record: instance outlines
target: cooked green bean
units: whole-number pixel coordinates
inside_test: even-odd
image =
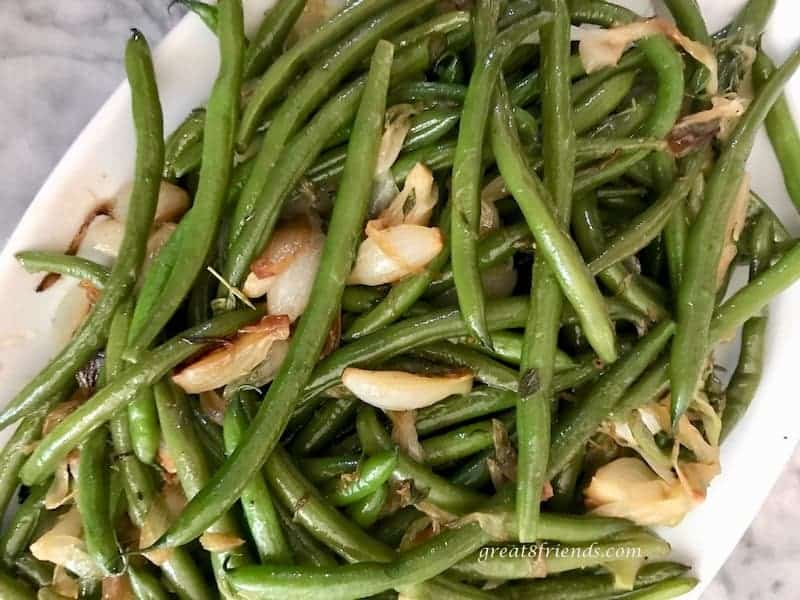
[[[167,139],[165,146],[165,153],[163,175],[165,179],[174,181],[182,176],[176,172],[176,165],[187,153],[192,152],[194,148],[201,146],[205,128],[206,112],[202,107],[192,111],[188,116]]]
[[[133,445],[133,450],[139,460],[146,464],[152,464],[155,460],[160,442],[159,426],[155,402],[151,388],[144,388],[128,406],[129,428]]]
[[[698,582],[697,580],[689,577],[675,577],[632,592],[623,596],[627,600],[669,600],[683,596],[695,588]]]
[[[384,483],[368,496],[350,505],[347,510],[349,516],[356,524],[365,529],[371,527],[378,519],[381,511],[388,500],[390,490],[388,483]]]
[[[423,455],[425,464],[434,467],[440,467],[452,464],[461,459],[468,457],[493,446],[494,441],[493,430],[494,418],[465,425],[433,437],[422,440]],[[496,419],[507,427],[513,426],[514,418],[513,413],[508,413]]]
[[[99,289],[104,288],[110,273],[109,269],[85,258],[55,252],[43,251],[26,251],[15,254],[15,257],[27,272],[31,273],[42,272],[55,273],[87,281]]]
[[[318,483],[338,476],[344,473],[350,473],[356,470],[358,463],[358,457],[342,455],[338,456],[300,459],[298,465],[304,476],[314,483]]]
[[[345,506],[364,499],[372,494],[388,480],[397,465],[397,451],[383,451],[370,456],[361,463],[357,469],[355,475],[333,480],[322,489],[327,500],[335,506]]]
[[[143,567],[138,567],[134,565],[129,565],[127,571],[132,589],[137,600],[168,600],[170,596],[156,576],[147,569]]]
[[[54,359],[5,406],[0,414],[0,429],[40,408],[51,398],[69,386],[74,375],[105,343],[110,322],[118,306],[132,292],[136,275],[145,256],[147,240],[155,211],[159,191],[160,175],[163,164],[164,148],[161,110],[149,48],[143,35],[135,29],[126,48],[126,68],[132,91],[133,116],[137,134],[137,150],[136,167],[129,211],[117,260],[108,279],[102,295],[76,333]]]
[[[81,444],[77,486],[77,505],[83,522],[83,534],[89,554],[106,574],[117,575],[123,572],[125,566],[117,542],[111,513],[109,468],[106,459],[109,445],[108,432],[104,426],[96,430]]]
[[[257,31],[248,44],[244,57],[243,76],[245,80],[261,75],[271,63],[278,59],[287,37],[306,5],[306,0],[279,0],[266,13]]]
[[[370,73],[356,119],[350,144],[354,150],[349,154],[343,178],[337,195],[349,201],[335,203],[319,269],[320,276],[316,278],[308,305],[293,335],[287,355],[258,412],[234,453],[215,474],[210,482],[186,507],[161,540],[161,545],[169,547],[185,543],[199,535],[234,503],[251,476],[263,465],[284,430],[296,402],[313,371],[314,359],[319,356],[339,307],[345,279],[351,268],[363,228],[372,187],[372,175],[376,163],[394,49],[389,43],[379,42],[374,55]]]
[[[290,448],[293,454],[300,456],[305,456],[313,454],[332,442],[335,437],[343,430],[345,426],[353,421],[357,410],[358,400],[351,395],[346,397],[328,400],[323,408],[315,413],[303,429],[296,434],[292,441]]]
[[[313,537],[302,527],[294,521],[293,515],[280,503],[276,503],[276,509],[297,564],[313,566],[335,566],[339,564],[335,555]]]
[[[203,268],[219,228],[220,218],[225,205],[233,166],[233,137],[238,121],[243,58],[245,41],[241,0],[224,0],[218,4],[219,22],[218,36],[222,61],[208,104],[202,150],[203,156],[198,187],[190,210],[183,218],[170,239],[177,246],[173,260],[158,261],[156,268],[150,270],[144,279],[135,308],[131,325],[129,346],[125,356],[136,361],[140,353],[148,348],[178,308],[191,288],[198,273]]]
[[[245,310],[226,313],[208,322],[192,328],[153,350],[142,355],[139,363],[126,370],[102,388],[44,437],[25,463],[20,473],[20,478],[29,485],[42,480],[54,471],[57,464],[74,448],[94,430],[110,419],[118,409],[127,405],[143,387],[153,385],[174,367],[190,357],[214,345],[216,338],[234,333],[260,315],[257,311]]]
[[[765,126],[783,174],[786,187],[792,200],[796,207],[800,208],[800,179],[797,175],[800,171],[800,133],[794,120],[786,98],[782,95],[774,104],[765,121]],[[769,58],[763,51],[759,51],[753,66],[753,80],[756,92],[760,91],[774,72],[775,68]]]
[[[215,6],[199,0],[176,0],[174,1],[184,6],[190,11],[199,17],[203,22],[212,32],[216,32],[218,28],[219,17],[217,7]]]
[[[484,0],[478,4],[475,27],[477,59],[475,68],[471,76],[463,108],[458,138],[453,159],[451,204],[452,208],[450,239],[452,269],[460,307],[469,333],[487,347],[491,347],[491,340],[485,313],[485,300],[478,266],[476,241],[480,217],[480,184],[482,173],[482,145],[488,125],[492,97],[497,79],[506,56],[531,33],[537,30],[550,19],[549,15],[538,15],[521,21],[496,36],[496,19],[500,4],[495,0]]]
[[[603,82],[595,89],[584,97],[579,99],[573,109],[573,124],[576,134],[581,134],[590,130],[601,122],[619,106],[622,101],[626,98],[632,87],[636,76],[636,72],[624,71]]]
[[[735,128],[709,178],[703,206],[690,231],[686,249],[686,263],[677,298],[677,327],[675,339],[672,345],[672,357],[670,370],[672,407],[671,411],[674,422],[684,413],[694,396],[709,348],[709,331],[716,299],[716,275],[725,242],[725,232],[737,193],[744,175],[744,165],[754,142],[756,133],[788,80],[800,64],[800,50],[797,50],[770,78]]]
[[[519,366],[521,362],[524,340],[523,335],[509,331],[497,331],[493,333],[493,348],[490,352],[486,350],[471,338],[463,338],[457,340],[459,344],[463,344],[477,348],[503,361],[514,365]],[[576,362],[566,353],[556,348],[555,363],[555,371],[563,371],[576,366]]]
[[[17,509],[0,538],[0,553],[5,563],[11,563],[19,557],[31,543],[41,516],[45,510],[44,503],[51,482],[48,481],[31,489],[28,496]]]
[[[515,371],[476,350],[448,342],[437,342],[414,349],[410,354],[434,361],[469,369],[472,373],[476,380],[496,388],[514,391],[517,387],[517,375]]]
[[[383,287],[353,286],[346,287],[342,297],[342,310],[354,313],[363,313],[368,311],[378,304],[386,295],[387,289]]]

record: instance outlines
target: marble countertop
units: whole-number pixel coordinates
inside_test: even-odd
[[[41,184],[79,132],[123,78],[122,56],[128,29],[136,25],[154,45],[183,15],[179,8],[167,11],[168,0],[14,0],[0,3],[0,132],[0,179],[4,185],[0,239],[5,241]],[[800,586],[800,535],[796,526],[800,521],[800,457],[798,452],[781,477],[759,515],[703,597],[707,600],[738,600],[767,598],[794,599]]]

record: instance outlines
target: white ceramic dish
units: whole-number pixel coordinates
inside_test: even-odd
[[[22,249],[64,249],[87,213],[103,198],[111,197],[133,175],[134,143],[127,84],[122,84],[90,122],[43,185],[0,256],[0,287],[3,291],[0,314],[0,404],[7,401],[59,349],[50,323],[56,305],[72,284],[63,280],[45,293],[34,293],[39,278],[25,273],[12,257]],[[800,356],[800,321],[793,306],[800,302],[800,286],[794,286],[772,305],[764,380],[749,413],[722,450],[723,473],[712,484],[707,501],[691,513],[679,527],[662,532],[673,544],[676,558],[691,564],[702,583],[687,598],[698,598],[746,530],[800,439],[800,405],[792,399],[796,389],[796,357]],[[195,16],[188,16],[164,40],[154,53],[167,132],[172,130],[192,108],[205,102],[219,64],[215,38]],[[763,134],[758,140],[750,162],[753,188],[763,195],[796,234],[800,229],[800,220],[789,201],[775,159]],[[779,0],[765,38],[765,47],[780,62],[800,43],[800,6],[792,0]],[[712,30],[726,24],[745,0],[700,0]],[[250,30],[272,0],[245,0],[247,22]],[[787,91],[794,108],[800,107],[800,76],[795,77]],[[648,0],[628,0],[623,3],[644,13],[654,10]],[[0,443],[10,434],[2,432]]]

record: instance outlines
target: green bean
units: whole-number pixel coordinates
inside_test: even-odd
[[[578,80],[572,85],[571,94],[571,99],[573,104],[583,100],[589,94],[597,89],[604,83],[610,79],[627,71],[638,68],[644,61],[644,56],[639,50],[633,50],[624,54],[620,60],[615,66],[603,68],[592,73]]]
[[[16,510],[0,538],[0,552],[4,562],[11,563],[21,555],[30,544],[32,540],[44,509],[44,502],[51,482],[49,481],[31,489],[28,496]]]
[[[350,473],[355,471],[359,462],[357,457],[343,455],[339,456],[300,459],[298,465],[304,476],[314,483],[318,483],[338,476],[344,473]]]
[[[419,410],[416,417],[416,428],[419,435],[424,436],[453,425],[513,408],[516,404],[516,395],[511,392],[489,387],[478,387],[469,393],[462,396],[455,396]]]
[[[246,310],[229,312],[201,325],[190,329],[155,349],[142,355],[140,362],[127,370],[98,391],[43,438],[20,471],[20,478],[29,485],[40,481],[53,472],[56,466],[74,448],[93,431],[111,418],[119,408],[126,406],[140,390],[155,383],[174,367],[190,357],[212,346],[215,338],[231,334],[260,315],[257,311]]]
[[[581,134],[590,130],[601,122],[616,109],[629,93],[637,74],[631,71],[623,71],[600,84],[597,88],[582,98],[578,99],[573,109],[573,122],[576,134]]]
[[[434,34],[452,34],[470,36],[471,18],[469,11],[459,10],[454,10],[437,15],[422,19],[420,24],[395,35],[389,40],[395,47],[397,51],[401,50],[414,45]],[[364,60],[364,66],[369,67],[368,61]]]
[[[367,596],[396,587],[422,582],[441,573],[485,543],[488,537],[477,524],[470,524],[459,528],[446,530],[433,538],[400,555],[388,566],[378,562],[362,562],[358,564],[329,568],[291,568],[272,565],[239,569],[231,573],[231,579],[238,591],[246,596],[275,597],[294,599],[308,599],[322,597],[347,600],[356,596]]]
[[[176,173],[176,164],[195,148],[201,146],[205,127],[206,111],[202,108],[196,108],[188,116],[167,139],[165,146],[165,154],[163,171],[162,175],[165,179],[173,181],[178,179],[183,175]]]
[[[299,456],[305,456],[313,454],[332,442],[335,437],[342,431],[347,424],[351,423],[355,415],[359,400],[352,396],[347,396],[342,398],[328,400],[320,411],[315,412],[311,419],[301,431],[292,440],[291,449],[292,453]]]
[[[339,564],[335,555],[293,520],[293,515],[280,503],[276,503],[276,510],[297,564],[312,566],[335,566]]]
[[[244,46],[243,18],[241,0],[226,0],[218,4],[220,26],[218,32],[222,63],[208,103],[203,145],[203,156],[199,182],[191,210],[184,216],[170,241],[176,240],[174,261],[164,261],[159,269],[151,269],[144,279],[131,324],[129,346],[125,356],[135,361],[139,353],[148,348],[178,308],[191,288],[199,272],[203,268],[219,228],[220,219],[227,197],[233,164],[233,136],[238,120]]]
[[[708,47],[713,47],[713,41],[708,31],[706,24],[696,0],[666,0],[665,4],[676,22],[681,32],[691,39]],[[707,67],[698,63],[691,74],[686,90],[690,94],[699,94],[706,85],[710,74]]]
[[[755,134],[781,92],[783,86],[800,64],[800,50],[797,50],[771,77],[735,128],[709,178],[704,204],[690,231],[686,249],[686,264],[677,299],[677,331],[673,345],[670,372],[672,395],[672,417],[675,422],[685,411],[694,396],[709,347],[709,329],[716,299],[716,274],[725,241],[725,232],[736,195],[744,174],[744,166],[755,139]]]
[[[619,593],[614,584],[614,578],[609,574],[585,574],[577,572],[550,576],[511,586],[508,590],[511,600],[522,600],[533,597],[539,600],[595,600],[599,598],[609,598]],[[682,575],[688,571],[688,567],[675,563],[663,563],[645,564],[637,573],[633,589],[639,589]]]
[[[397,468],[393,477],[400,480],[407,479],[413,479],[417,487],[428,490],[427,499],[440,508],[457,514],[471,510],[485,500],[484,496],[475,493],[451,482],[432,472],[429,468],[414,461],[401,452],[399,456]],[[378,420],[375,410],[371,407],[362,404],[357,417],[357,428],[363,449],[367,454],[371,454],[390,449],[394,446],[385,430]]]
[[[448,342],[436,342],[412,350],[412,355],[431,360],[469,369],[477,380],[496,388],[513,391],[517,389],[517,375],[514,370],[498,362],[476,350]]]
[[[359,465],[354,476],[333,480],[322,489],[327,500],[335,506],[345,506],[366,498],[373,493],[388,480],[397,465],[398,459],[397,450],[380,452],[369,457]]]
[[[521,248],[530,248],[531,233],[526,223],[518,223],[489,232],[478,243],[478,263],[479,269],[483,270],[501,263],[506,260]],[[453,273],[450,267],[441,271],[436,278],[431,281],[425,294],[426,298],[432,298],[452,288],[453,284]]]
[[[55,252],[43,251],[25,251],[16,253],[15,257],[26,271],[30,273],[42,272],[55,273],[87,281],[99,289],[104,287],[110,273],[109,269],[85,258]]]
[[[393,88],[391,96],[391,101],[396,103],[405,102],[425,101],[439,103],[437,102],[447,101],[460,104],[463,103],[466,96],[467,86],[459,84],[453,84],[438,82],[415,81],[405,83]]]
[[[649,115],[653,107],[655,100],[654,94],[648,94],[640,97],[634,96],[631,101],[629,106],[610,116],[597,126],[589,135],[591,138],[620,137],[631,135],[638,131]]]
[[[231,284],[238,285],[244,280],[252,262],[265,244],[271,233],[279,216],[284,197],[292,190],[316,158],[321,148],[321,140],[325,140],[351,121],[357,110],[367,82],[365,75],[347,86],[320,109],[309,124],[287,145],[284,152],[273,158],[277,161],[263,189],[259,194],[258,205],[241,230],[241,234],[229,244],[229,250],[223,274]],[[401,52],[392,64],[392,80],[401,80],[413,73],[425,70],[441,49],[441,38],[431,39],[427,42]],[[254,177],[262,177],[261,164],[254,172]]]
[[[635,275],[630,273],[624,265],[618,263],[597,274],[600,281],[611,291],[626,301],[651,320],[660,320],[666,316],[667,312],[657,297],[647,288],[643,286],[640,279]],[[590,194],[576,195],[575,201],[576,205],[572,217],[573,230],[577,241],[587,258],[593,259],[600,255],[605,245],[604,236],[597,209],[596,198]]]
[[[422,441],[423,454],[426,464],[432,467],[440,467],[451,464],[459,460],[473,455],[485,449],[493,447],[494,442],[493,431],[493,423],[496,419],[507,427],[512,427],[514,422],[514,413],[507,413],[496,418],[468,424]]]
[[[324,346],[332,323],[337,314],[346,276],[351,269],[366,217],[385,110],[385,102],[392,62],[393,48],[390,44],[381,42],[377,46],[350,142],[351,149],[337,196],[348,201],[335,203],[319,268],[308,305],[293,335],[287,355],[258,412],[234,453],[215,474],[207,486],[191,501],[159,543],[167,547],[181,545],[198,536],[234,503],[252,475],[264,464],[287,424],[295,404],[312,372],[314,361]]]
[[[695,588],[698,583],[696,579],[685,577],[676,577],[652,585],[630,593],[623,596],[627,600],[669,600],[683,596]]]
[[[77,488],[77,505],[82,519],[84,536],[88,552],[100,568],[107,574],[120,574],[125,566],[118,546],[112,519],[109,495],[110,483],[108,466],[106,462],[108,447],[108,431],[104,428],[98,428],[81,444]]]
[[[466,78],[464,63],[461,57],[456,52],[448,52],[441,57],[436,63],[434,67],[434,71],[435,75],[440,82],[453,84],[456,83],[460,84],[464,82]]]
[[[741,336],[741,349],[738,363],[726,390],[721,437],[724,440],[744,415],[757,391],[763,368],[767,320],[767,314],[763,312],[750,318],[744,323]],[[773,246],[770,220],[762,214],[754,221],[751,245],[750,280],[755,279],[769,267]]]
[[[202,413],[198,404],[193,404],[193,416],[192,425],[212,464],[216,468],[224,462],[225,458],[225,450],[224,433],[221,427],[206,415]]]
[[[607,417],[626,391],[649,365],[653,362],[669,341],[675,330],[675,324],[670,321],[662,321],[635,345],[633,349],[617,362],[595,383],[581,402],[568,408],[554,428],[548,470],[548,477],[554,476],[562,470],[596,430],[602,421]]]
[[[292,554],[278,519],[271,495],[261,475],[257,473],[242,491],[241,496],[242,509],[261,562],[277,562],[283,564],[292,564]],[[225,451],[229,457],[238,445],[246,430],[248,423],[241,397],[242,392],[239,397],[234,399],[226,410],[224,419]]]
[[[700,176],[706,158],[705,153],[699,152],[692,155],[687,161],[683,175],[673,184],[670,190],[662,195],[659,200],[638,216],[619,234],[610,242],[602,253],[590,263],[589,268],[593,274],[598,274],[628,257],[636,254],[651,242],[663,229],[674,213],[677,206],[685,201],[698,176]]]
[[[184,151],[175,158],[171,166],[171,178],[176,181],[196,172],[200,169],[202,163],[203,145],[202,140],[187,147]]]
[[[133,453],[126,414],[117,411],[109,425],[114,453],[115,466],[120,473],[125,493],[128,515],[133,525],[140,529],[144,526],[150,510],[167,510],[156,488],[151,470],[137,459]],[[163,573],[170,584],[177,592],[179,597],[194,600],[211,600],[212,595],[198,567],[184,548],[175,548],[160,566]],[[111,323],[106,351],[105,374],[109,382],[118,379],[123,366],[122,355],[127,342],[132,309],[130,299],[120,306]]]
[[[739,12],[734,20],[730,25],[727,31],[727,37],[738,43],[750,46],[755,46],[758,39],[764,30],[776,4],[776,0],[749,0]]]
[[[486,547],[466,558],[452,568],[451,573],[471,581],[478,580],[491,580],[526,579],[539,576],[542,572],[554,574],[577,569],[584,569],[599,566],[606,561],[606,556],[615,556],[635,547],[645,561],[668,556],[670,545],[651,534],[639,534],[631,537],[623,536],[619,540],[613,539],[601,542],[594,542],[590,545],[570,546],[558,546],[550,553],[545,552],[543,556],[537,552],[531,553],[519,552],[519,547]]]
[[[211,471],[206,455],[194,432],[191,421],[191,413],[186,396],[173,383],[161,381],[155,386],[154,393],[166,449],[174,462],[177,475],[184,493],[188,499],[194,497],[209,479]],[[211,551],[211,564],[218,589],[223,596],[229,596],[229,584],[227,580],[227,568],[244,565],[250,562],[246,550],[239,546],[229,550],[221,551]],[[223,515],[206,529],[206,533],[238,537],[240,534],[238,525],[232,512]]]
[[[525,106],[541,94],[541,70],[535,70],[514,82],[509,82],[509,93],[512,103],[516,106]],[[576,55],[572,55],[569,59],[566,71],[568,77],[572,80],[576,79],[586,74],[580,57]]]
[[[156,576],[147,569],[138,567],[134,565],[129,565],[127,571],[129,579],[134,595],[137,600],[169,600],[170,596]]]
[[[280,105],[270,124],[255,160],[256,166],[242,191],[231,220],[230,240],[228,246],[229,254],[235,255],[240,252],[239,246],[244,243],[240,238],[252,236],[253,215],[257,212],[263,212],[264,191],[281,155],[290,139],[297,129],[325,100],[374,48],[379,40],[402,27],[426,11],[435,0],[407,0],[371,19],[361,26],[303,76],[290,100]],[[259,106],[259,87],[245,109],[238,141],[241,148],[251,135],[252,118]],[[223,274],[235,285],[239,285],[238,277],[230,277],[230,270],[228,266]],[[254,236],[259,239],[268,238],[270,231]],[[272,68],[261,81],[268,80]],[[247,256],[247,264],[256,256]],[[372,4],[384,4],[383,0]]]
[[[363,22],[391,4],[388,0],[362,0],[350,4],[344,9],[325,22],[307,37],[301,40],[277,58],[261,78],[257,86],[253,91],[238,131],[237,144],[240,150],[247,148],[260,125],[266,110],[285,93],[286,88],[308,63],[317,58],[321,52],[342,38]]]
[[[245,80],[261,75],[269,65],[278,59],[289,33],[305,7],[305,0],[283,0],[276,3],[267,11],[257,31],[248,45],[244,57],[243,76]]]
[[[616,359],[614,331],[601,295],[574,243],[564,232],[550,210],[547,200],[547,192],[541,183],[528,168],[509,118],[508,102],[498,104],[493,115],[491,132],[492,146],[506,184],[516,198],[537,241],[537,249],[558,281],[562,291],[578,315],[585,334],[601,358],[609,362]]]
[[[159,427],[155,402],[151,388],[144,388],[128,406],[129,428],[133,445],[133,450],[139,460],[146,464],[152,464],[155,460],[160,442]]]
[[[493,333],[493,343],[494,347],[492,351],[488,352],[474,340],[471,338],[463,338],[457,340],[459,344],[463,344],[477,348],[505,362],[518,366],[520,365],[522,356],[522,351],[524,340],[522,334],[517,333],[510,331],[498,331]],[[555,362],[555,371],[563,371],[575,367],[576,363],[569,355],[559,349],[556,349]]]
[[[38,560],[31,553],[24,553],[14,561],[14,566],[17,572],[27,581],[38,587],[43,587],[49,585],[53,580],[53,573],[54,569],[52,564],[47,562]]]
[[[435,578],[413,586],[399,588],[399,591],[416,600],[491,600],[495,598],[494,592],[484,591],[475,587],[453,580],[444,576],[439,576]]]
[[[371,527],[377,520],[389,496],[389,484],[383,483],[378,489],[368,496],[350,505],[347,510],[349,516],[356,524],[365,529]]]
[[[583,469],[585,454],[585,450],[582,449],[571,459],[560,473],[550,481],[553,489],[553,494],[548,503],[548,507],[553,510],[561,512],[566,512],[575,509],[576,499],[576,489],[578,481]]]
[[[197,0],[174,0],[174,2],[182,5],[199,17],[206,26],[211,32],[216,33],[218,28],[219,19],[218,10],[216,6]]]
[[[482,172],[482,143],[486,132],[494,88],[504,60],[522,40],[549,20],[550,15],[538,15],[521,21],[496,36],[496,20],[499,3],[494,0],[485,0],[478,4],[475,27],[477,55],[476,67],[472,74],[464,103],[453,163],[451,200],[453,211],[450,236],[452,269],[460,308],[470,334],[486,346],[492,347],[485,312],[485,303],[478,265],[476,244],[480,212],[480,184]]]
[[[379,560],[388,563],[392,558],[393,552],[389,548],[365,533],[323,498],[319,491],[303,477],[286,452],[279,445],[270,456],[265,467],[265,474],[271,488],[282,504],[293,512],[292,519],[300,524],[315,538],[348,561]]]
[[[429,288],[437,274],[444,268],[450,256],[450,249],[448,244],[444,243],[443,248],[437,256],[427,264],[425,268],[418,273],[413,274],[396,283],[384,298],[369,311],[357,318],[345,332],[344,340],[355,340],[375,332],[381,328],[394,322],[409,310],[413,305]],[[450,211],[447,207],[439,219],[440,230],[445,237],[449,231]]]
[[[37,596],[36,592],[24,582],[8,573],[4,571],[0,571],[0,595],[4,598],[11,600],[36,600]]]
[[[137,158],[130,207],[117,260],[108,279],[105,291],[77,332],[55,358],[8,403],[0,414],[0,429],[42,406],[51,398],[70,385],[73,376],[105,343],[108,329],[115,310],[133,289],[135,277],[145,256],[147,239],[153,219],[157,201],[164,153],[161,111],[149,49],[143,34],[134,30],[126,49],[126,68],[131,85],[134,122],[137,134]]]
[[[775,103],[765,121],[765,125],[772,145],[783,173],[785,185],[794,204],[800,210],[800,179],[797,175],[800,171],[800,133],[794,120],[787,100],[785,96],[781,96]],[[769,58],[763,51],[759,51],[753,66],[753,79],[756,92],[760,91],[769,79],[775,69]]]

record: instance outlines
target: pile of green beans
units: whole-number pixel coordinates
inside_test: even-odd
[[[603,0],[480,0],[456,10],[434,0],[353,0],[300,37],[295,24],[314,17],[305,0],[277,0],[249,40],[244,34],[242,0],[180,0],[217,38],[222,61],[206,106],[194,109],[165,141],[154,69],[147,42],[135,29],[125,52],[137,146],[131,199],[118,259],[111,269],[70,253],[31,249],[16,255],[25,272],[47,274],[35,293],[47,293],[56,278],[94,290],[98,299],[67,345],[0,412],[0,428],[18,427],[0,453],[0,512],[21,499],[0,533],[0,598],[58,598],[62,566],[82,598],[98,598],[106,577],[129,586],[136,600],[239,598],[538,598],[558,600],[678,597],[696,585],[686,566],[666,561],[669,545],[633,521],[587,514],[584,492],[599,467],[622,454],[608,424],[636,417],[636,409],[671,398],[671,420],[700,420],[693,404],[704,391],[727,439],[756,395],[765,362],[769,302],[800,279],[800,244],[755,190],[739,190],[756,133],[765,123],[793,203],[800,207],[800,136],[781,93],[800,64],[800,49],[776,67],[759,44],[774,1],[749,0],[731,25],[712,38],[694,0],[665,0],[681,33],[716,52],[723,94],[739,90],[742,44],[754,48],[753,101],[723,140],[718,121],[687,131],[680,121],[711,106],[709,71],[662,33],[637,40],[615,64],[587,74],[570,26],[620,27],[643,17]],[[239,373],[204,394],[185,393],[174,375],[213,360],[240,365],[266,326],[269,302],[243,295],[257,259],[297,213],[312,213],[325,238],[305,309],[291,326],[287,349],[268,383],[255,386]],[[433,173],[437,196],[426,227],[437,227],[442,242],[431,260],[388,284],[348,285],[355,262],[385,222],[377,198],[403,185],[418,162]],[[364,390],[348,383],[347,369],[375,370],[433,391],[457,375],[472,388],[423,402],[411,391],[402,410],[382,405],[387,389]],[[142,273],[162,179],[187,190],[193,204]],[[81,565],[48,563],[36,541],[73,512],[80,520]],[[413,114],[394,163],[382,172],[389,110],[395,104],[410,104]],[[742,331],[739,361],[724,392],[712,375],[715,346]],[[633,546],[650,562],[625,576],[597,556]],[[735,267],[749,265],[748,283],[725,295]],[[404,199],[403,220],[416,208],[416,191]],[[549,544],[560,551],[549,555],[519,553]],[[380,242],[381,260],[400,260]]]

